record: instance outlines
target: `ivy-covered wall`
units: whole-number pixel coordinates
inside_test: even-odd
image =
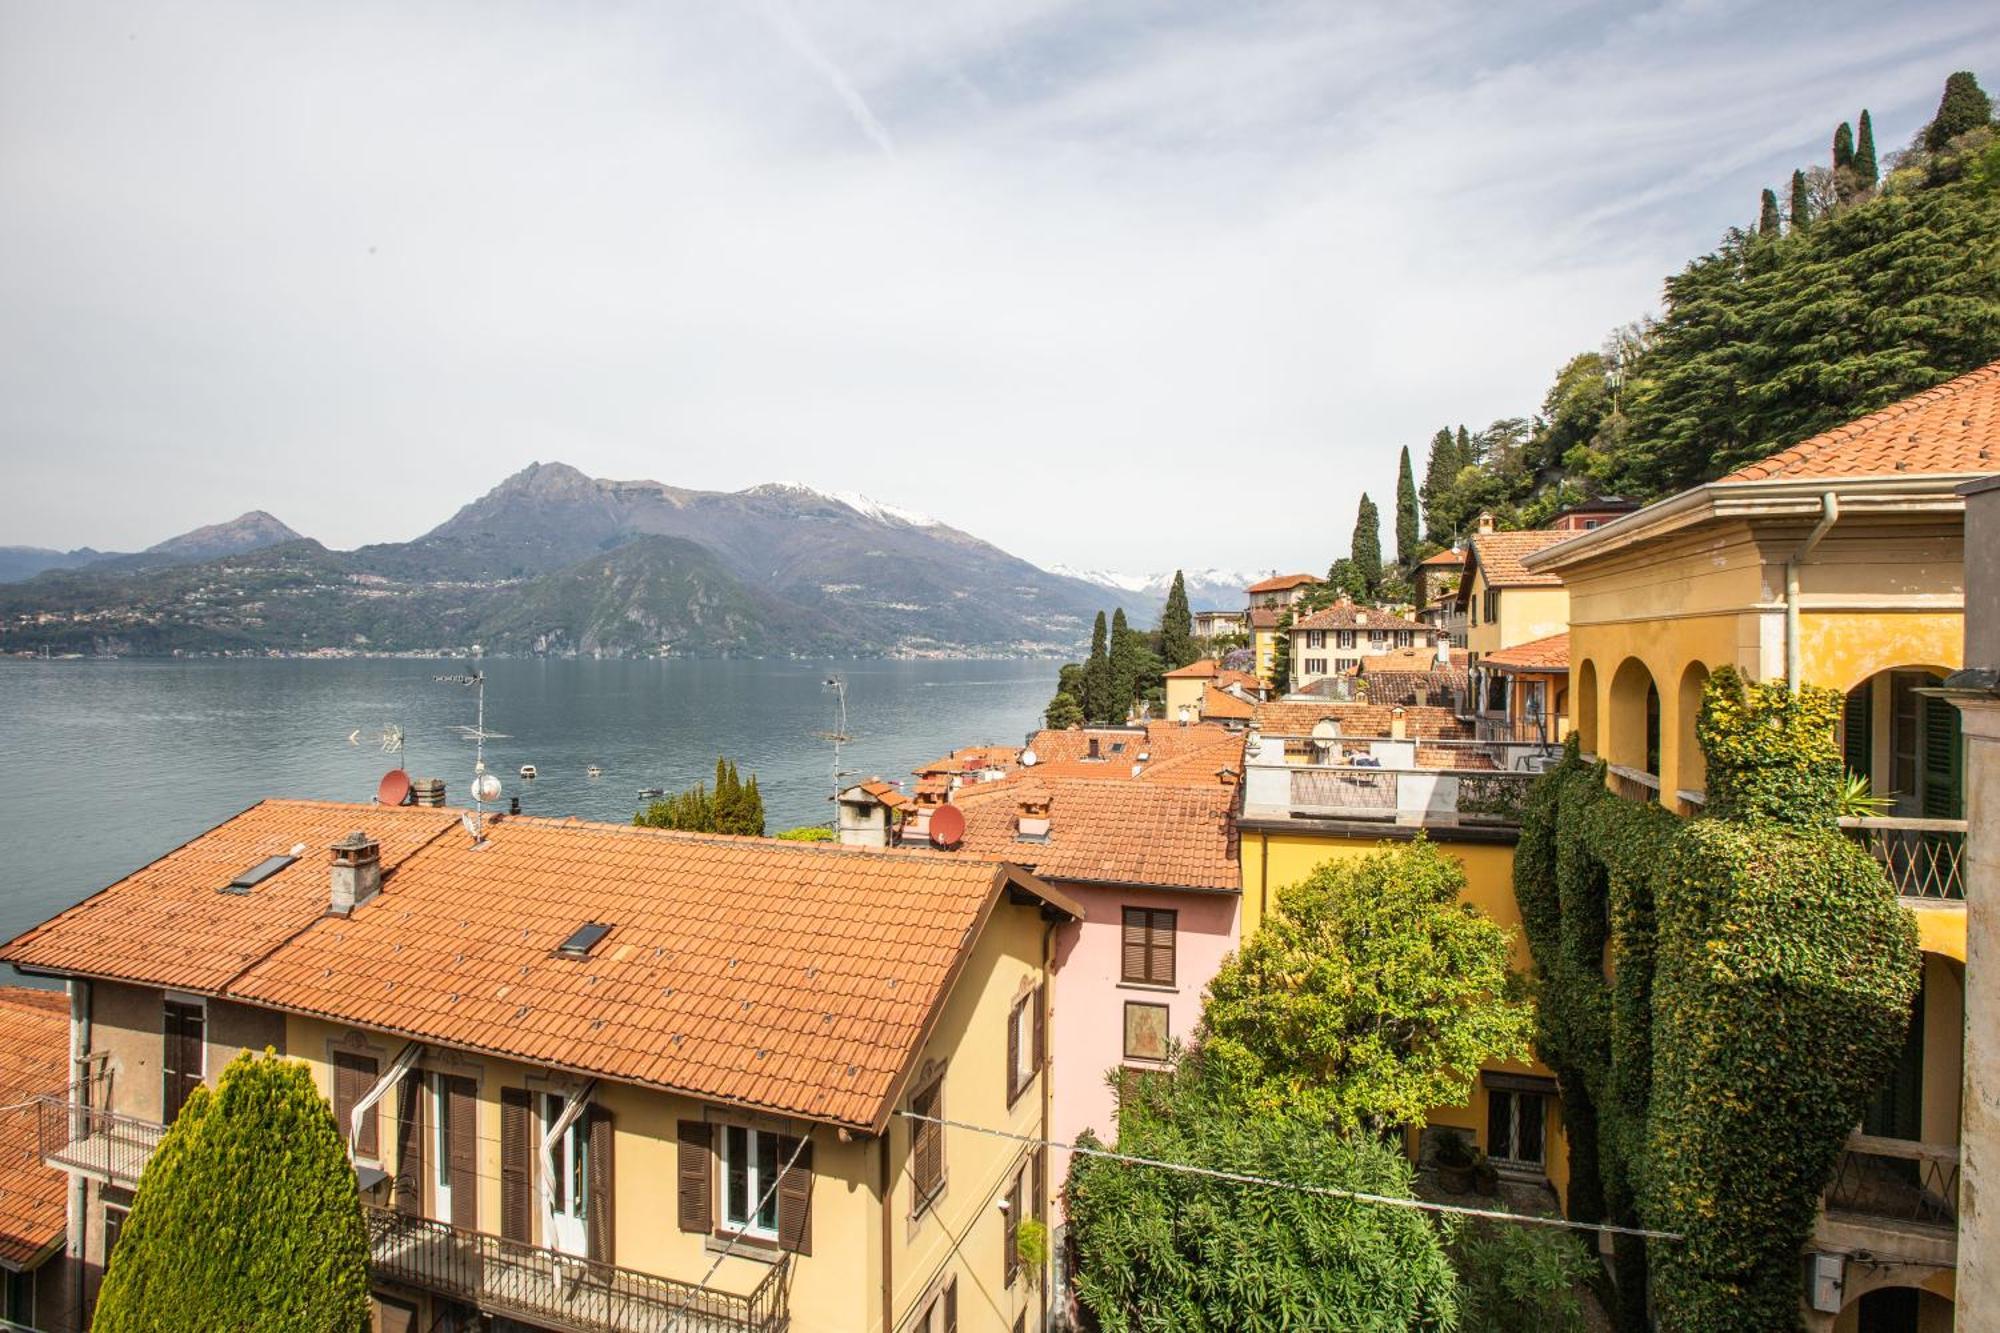
[[[1691,821],[1611,795],[1601,765],[1583,765],[1573,739],[1562,761],[1529,794],[1515,863],[1516,891],[1538,978],[1537,1054],[1557,1072],[1570,1130],[1572,1216],[1674,1231],[1686,1239],[1645,1246],[1622,1237],[1615,1258],[1621,1329],[1645,1328],[1648,1279],[1660,1328],[1690,1333],[1795,1327],[1800,1319],[1801,1252],[1844,1137],[1893,1063],[1919,983],[1916,925],[1869,854],[1837,830],[1841,764],[1834,731],[1840,700],[1833,691],[1749,684],[1726,668],[1709,680],[1697,734],[1708,763],[1708,809]]]

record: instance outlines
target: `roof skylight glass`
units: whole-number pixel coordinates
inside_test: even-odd
[[[294,855],[281,854],[267,858],[246,870],[229,882],[221,891],[236,894],[246,894],[254,887],[299,859]]]
[[[589,922],[579,927],[557,948],[556,953],[563,958],[580,959],[587,957],[594,946],[610,932],[612,925],[603,923]]]

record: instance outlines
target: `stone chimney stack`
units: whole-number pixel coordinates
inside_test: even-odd
[[[1046,790],[1036,787],[1023,789],[1018,798],[1016,828],[1017,841],[1047,841],[1051,827],[1051,797]]]
[[[1492,511],[1480,511],[1476,521],[1476,531],[1481,534],[1492,533],[1495,529],[1495,521]]]
[[[1391,739],[1402,741],[1407,738],[1407,718],[1405,709],[1399,705],[1392,710],[1391,719]]]
[[[379,843],[357,829],[332,846],[330,909],[333,914],[344,916],[379,893],[381,885],[381,869]]]
[[[1440,633],[1436,640],[1436,660],[1438,668],[1448,668],[1451,663],[1451,647],[1449,633]]]

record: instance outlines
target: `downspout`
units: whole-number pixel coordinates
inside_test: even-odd
[[[1053,940],[1057,923],[1051,919],[1045,923],[1042,953],[1042,1009],[1041,1022],[1045,1040],[1040,1071],[1041,1091],[1041,1122],[1039,1137],[1045,1141],[1052,1138],[1051,1114],[1054,1061],[1051,1052],[1053,1041],[1052,1009],[1053,1001]],[[1049,1154],[1043,1150],[1039,1155],[1041,1179],[1036,1183],[1035,1195],[1041,1198],[1048,1212],[1039,1219],[1045,1229],[1045,1237],[1054,1235],[1049,1216],[1054,1210],[1055,1194],[1048,1176]],[[1049,1327],[1049,1304],[1052,1272],[1059,1259],[1050,1246],[1039,1284],[1040,1293],[1040,1329]]]
[[[87,1183],[83,1177],[72,1174],[69,1179],[66,1222],[68,1228],[67,1249],[72,1259],[69,1275],[73,1288],[74,1328],[85,1328],[87,1214],[86,1197]],[[89,1098],[88,1057],[91,1046],[91,985],[89,981],[72,978],[67,983],[70,1006],[70,1102],[75,1103]]]
[[[1819,521],[1785,565],[1785,677],[1789,693],[1796,695],[1800,687],[1800,586],[1799,571],[1806,559],[1826,535],[1839,517],[1839,506],[1836,492],[1828,491],[1821,495],[1821,516]]]
[[[892,1120],[884,1126],[878,1141],[879,1153],[882,1270],[882,1333],[893,1333],[895,1325],[892,1256],[893,1231],[892,1227],[893,1197],[890,1142]]]
[[[1269,848],[1267,831],[1260,831],[1260,912],[1259,925],[1269,913],[1268,865]]]

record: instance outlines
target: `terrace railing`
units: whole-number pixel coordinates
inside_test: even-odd
[[[1842,819],[1844,829],[1873,852],[1901,897],[1957,901],[1964,900],[1963,861],[1967,820],[1868,817]]]
[[[1288,785],[1273,790],[1267,784],[1266,770],[1249,769],[1246,811],[1280,805],[1290,814],[1338,818],[1391,819],[1406,823],[1518,823],[1521,804],[1535,774],[1494,770],[1394,769],[1353,766],[1290,766],[1269,773]]]
[[[1960,1154],[1957,1147],[1866,1135],[1858,1132],[1849,1136],[1824,1199],[1828,1212],[1862,1215],[1869,1218],[1947,1228],[1957,1224]]]
[[[39,1154],[46,1165],[127,1187],[136,1186],[143,1169],[167,1131],[161,1124],[84,1105],[58,1097],[47,1096],[36,1099]]]
[[[785,1333],[789,1326],[790,1255],[781,1256],[751,1293],[741,1294],[674,1280],[364,1203],[373,1271],[382,1279],[411,1285],[469,1302],[488,1313],[575,1333]]]

